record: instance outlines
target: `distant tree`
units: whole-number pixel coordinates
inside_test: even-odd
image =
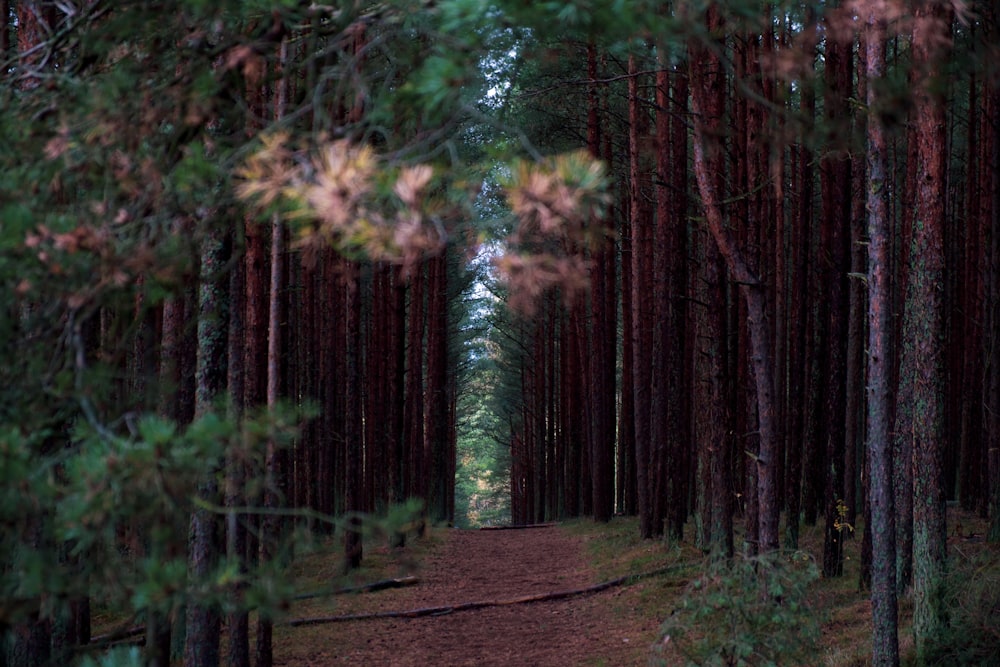
[[[607,242],[599,244],[591,256],[589,318],[590,343],[589,366],[590,370],[588,408],[590,417],[589,442],[593,517],[599,521],[610,521],[614,510],[615,389],[616,323],[615,291],[616,275],[613,244]],[[599,98],[596,83],[589,86],[587,108],[587,148],[593,159],[601,159],[601,140]],[[587,73],[589,79],[596,81],[598,69],[596,49],[591,45],[587,50]],[[609,219],[602,219],[596,224],[608,227]]]
[[[1000,138],[997,131],[1000,126],[1000,85],[994,79],[985,88],[984,95],[986,107],[981,143],[983,147],[984,162],[989,168],[984,171],[982,191],[984,223],[988,229],[989,241],[984,270],[985,293],[984,344],[983,356],[985,363],[982,370],[984,375],[983,430],[984,448],[987,452],[985,502],[990,520],[988,539],[992,542],[1000,542],[1000,366],[997,362],[1000,343],[1000,240],[1000,190],[997,186],[1000,170]],[[995,38],[1000,30],[1000,16],[994,7],[986,16],[984,44],[995,44]]]
[[[851,163],[848,151],[850,123],[847,108],[852,91],[853,57],[853,33],[833,27],[827,39],[825,64],[826,90],[824,101],[826,121],[832,128],[835,145],[829,149],[820,164],[821,194],[821,225],[820,256],[823,263],[821,277],[825,292],[819,302],[822,319],[819,326],[825,363],[822,385],[825,443],[821,456],[823,475],[823,501],[825,522],[823,576],[840,576],[843,572],[843,518],[837,510],[844,497],[846,406],[846,362],[849,309],[848,274],[850,269]]]

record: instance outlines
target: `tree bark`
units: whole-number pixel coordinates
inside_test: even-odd
[[[230,404],[230,417],[239,425],[243,417],[245,392],[244,355],[246,308],[246,269],[244,258],[239,258],[233,265],[229,284],[230,300],[229,304],[227,380]],[[233,587],[234,609],[227,614],[226,625],[228,640],[226,663],[229,667],[249,667],[249,628],[248,613],[243,607],[242,586],[238,584]],[[245,518],[231,510],[226,516],[225,538],[227,559],[236,564],[242,574],[247,571]],[[243,457],[234,449],[227,454],[225,483],[225,503],[228,508],[244,507],[246,503],[244,490],[246,472]],[[234,255],[239,244],[234,240],[233,245]]]
[[[455,455],[449,448],[448,425],[448,340],[449,336],[447,264],[445,252],[429,260],[427,287],[428,291],[427,314],[427,376],[424,411],[427,421],[424,444],[424,469],[427,476],[428,493],[426,497],[429,517],[432,522],[452,522],[454,517],[449,515],[447,486],[455,484],[453,479],[448,479],[449,459]],[[536,369],[543,374],[545,369]]]
[[[788,404],[786,414],[786,446],[785,493],[786,523],[785,547],[797,549],[802,509],[802,476],[805,441],[806,392],[809,364],[808,340],[809,310],[807,302],[809,279],[809,241],[812,224],[814,181],[814,154],[803,141],[792,148],[794,204],[789,235],[790,251],[788,285],[797,287],[789,290],[788,309]],[[813,73],[818,29],[814,13],[809,12],[802,52],[808,55],[808,72]],[[811,122],[815,114],[815,93],[807,78],[801,94],[799,113],[804,117],[804,122]]]
[[[946,528],[943,453],[945,438],[945,401],[944,386],[946,381],[944,335],[944,238],[947,155],[945,110],[940,90],[941,62],[951,37],[951,6],[937,0],[926,0],[917,6],[912,37],[913,65],[917,74],[917,87],[914,91],[918,158],[917,187],[905,330],[906,350],[913,353],[917,381],[913,389],[913,499],[914,533],[913,546],[914,632],[918,664],[929,664],[931,644],[947,626],[944,593],[946,561]]]
[[[868,192],[867,196],[868,264],[867,278],[869,331],[868,348],[868,420],[867,449],[871,475],[870,498],[872,557],[872,589],[871,600],[873,624],[872,661],[876,667],[894,667],[899,664],[898,629],[895,572],[895,527],[892,449],[889,431],[889,405],[892,358],[890,231],[887,201],[887,154],[885,130],[878,115],[872,112],[868,117],[867,152]],[[886,28],[885,19],[876,8],[870,8],[865,27],[865,53],[868,108],[874,110],[880,101],[874,83],[881,80],[885,73]]]
[[[282,221],[276,215],[271,226],[271,262],[268,307],[267,348],[267,372],[266,403],[269,410],[276,410],[278,406],[282,373],[281,348],[281,328],[285,254],[284,249],[284,233]],[[276,509],[279,505],[279,488],[281,472],[279,468],[277,444],[272,438],[266,444],[264,463],[264,480],[263,505],[265,509]],[[255,659],[256,667],[270,667],[273,661],[273,646],[272,641],[273,621],[265,610],[258,617]],[[280,527],[275,514],[265,514],[260,521],[259,561],[262,565],[275,557],[275,544],[279,536]]]
[[[649,362],[651,350],[650,338],[652,321],[650,284],[652,252],[651,223],[642,202],[639,143],[642,123],[638,87],[638,68],[634,54],[629,56],[628,73],[629,133],[628,137],[629,173],[629,215],[632,233],[631,240],[631,304],[633,405],[635,424],[634,428],[638,509],[640,537],[647,540],[660,532],[655,525],[653,492],[655,484],[651,462],[651,388],[652,376]]]
[[[424,417],[424,381],[425,283],[425,270],[426,262],[422,262],[409,274],[409,302],[407,312],[407,349],[404,428],[403,438],[405,450],[406,480],[406,495],[410,497],[427,498],[426,478],[422,475],[423,463]]]
[[[614,263],[610,244],[602,240],[600,246],[593,250],[590,280],[590,366],[591,376],[589,384],[591,496],[593,516],[596,521],[606,522],[611,519],[614,509],[614,451],[615,445],[614,422],[615,379],[614,375],[615,335],[614,310],[607,305],[614,302]],[[596,84],[591,84],[588,91],[587,142],[590,155],[597,160],[601,153],[601,142],[599,106]],[[593,81],[597,79],[597,56],[595,47],[589,46],[587,54],[588,77]],[[602,229],[607,227],[607,220],[601,219],[598,223]]]
[[[848,155],[831,146],[820,164],[822,199],[821,255],[825,264],[823,270],[825,321],[825,361],[823,388],[826,399],[824,409],[825,450],[823,454],[824,483],[823,492],[825,522],[823,568],[824,577],[839,576],[843,573],[843,532],[841,510],[844,494],[846,359],[847,325],[849,319],[847,281],[850,268],[849,239],[851,204],[851,163]],[[834,126],[849,123],[848,100],[852,93],[852,41],[832,34],[827,39],[826,75],[827,89],[824,99],[827,122]],[[847,138],[835,135],[836,144],[842,143]]]
[[[221,230],[214,229],[207,232],[202,244],[200,263],[200,280],[197,327],[197,352],[195,416],[200,417],[212,411],[218,394],[225,387],[227,340],[226,326],[228,309],[226,285],[221,276],[224,260],[224,245]],[[220,646],[221,612],[216,604],[206,600],[196,601],[187,607],[184,658],[185,667],[214,667],[220,664]],[[188,554],[190,575],[195,582],[205,582],[219,560],[219,523],[216,515],[205,510],[196,510],[190,520]],[[210,470],[200,489],[200,495],[212,504],[218,504],[218,486],[215,480],[217,470]]]
[[[361,303],[360,268],[357,264],[345,262],[346,317],[342,325],[345,329],[347,345],[345,351],[345,374],[342,386],[346,394],[345,426],[344,430],[346,463],[345,510],[351,516],[349,525],[344,532],[344,569],[349,570],[359,568],[363,554],[362,538],[358,524],[357,513],[364,511],[364,451],[361,397],[362,364],[361,335]]]
[[[721,109],[722,80],[720,65],[709,49],[693,49],[691,54],[692,68],[692,111],[695,117],[693,146],[695,174],[709,230],[727,266],[729,274],[739,286],[747,307],[747,327],[750,333],[751,359],[757,396],[758,429],[760,440],[759,452],[754,458],[759,494],[759,538],[761,551],[766,552],[778,548],[779,508],[776,501],[776,479],[774,407],[773,392],[774,382],[765,293],[762,284],[751,268],[731,229],[725,223],[720,206],[721,199],[714,176],[721,170],[720,151],[715,141]],[[715,6],[709,8],[709,30],[715,35],[721,24]]]
[[[266,402],[269,412],[276,412],[281,394],[284,369],[282,326],[284,315],[286,274],[285,233],[281,217],[275,214],[271,222],[270,275],[267,309]],[[270,437],[265,445],[263,503],[265,509],[273,510],[279,508],[281,488],[284,483],[277,443]],[[255,667],[270,667],[273,663],[273,622],[267,610],[262,610],[258,617]],[[274,513],[266,513],[260,518],[259,562],[264,565],[274,558],[281,528],[278,518]],[[274,116],[277,121],[284,117],[289,95],[289,81],[284,72],[288,57],[288,43],[283,40],[278,48],[279,71],[274,94]]]
[[[1000,87],[995,83],[990,86],[989,103],[989,172],[989,239],[988,261],[986,278],[987,294],[985,353],[984,378],[983,433],[986,455],[985,466],[987,473],[986,491],[987,501],[986,505],[990,519],[988,537],[989,541],[995,543],[1000,542],[1000,362],[1000,268],[1000,135]],[[994,26],[998,16],[994,10]]]

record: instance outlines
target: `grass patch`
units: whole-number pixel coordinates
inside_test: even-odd
[[[611,522],[601,525],[585,519],[568,521],[560,528],[580,538],[586,543],[591,565],[601,580],[676,564],[677,569],[664,576],[657,576],[625,588],[623,594],[609,601],[615,613],[631,612],[641,621],[661,623],[682,606],[688,583],[705,571],[710,564],[689,538],[678,544],[670,544],[662,540],[639,540],[637,518],[615,517]],[[977,641],[978,656],[991,649],[981,645],[984,636],[995,643],[1000,642],[1000,634],[992,630],[996,613],[1000,610],[1000,595],[975,596],[975,591],[961,589],[971,581],[978,581],[977,590],[1000,590],[1000,549],[983,541],[986,530],[985,520],[956,508],[949,508],[949,526],[953,526],[949,547],[951,563],[951,606],[961,614],[961,621],[953,626],[953,637],[942,639],[951,642],[948,655],[955,657],[959,651]],[[844,574],[839,577],[817,579],[806,588],[805,601],[820,622],[820,648],[815,664],[836,667],[869,665],[871,660],[871,614],[869,592],[860,589],[862,525],[844,541]],[[899,628],[900,652],[903,666],[915,663],[912,629],[913,601],[908,594],[899,597]],[[818,563],[822,561],[823,526],[801,526],[800,549]],[[978,629],[973,637],[962,639],[965,625]],[[737,552],[742,548],[742,526],[737,526]]]

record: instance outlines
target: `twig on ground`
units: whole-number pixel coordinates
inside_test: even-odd
[[[292,619],[283,624],[295,627],[333,623],[391,618],[416,618],[441,615],[478,609],[557,600],[593,594],[618,586],[635,582],[644,578],[666,574],[690,565],[684,562],[647,572],[622,576],[587,587],[519,597],[507,600],[496,600],[469,602],[449,605],[402,610]]]
[[[295,595],[293,599],[297,601],[329,596],[368,592],[374,592],[388,589],[405,587],[419,583],[419,579],[414,576],[409,576],[405,577],[386,579],[360,585],[335,589],[324,590]]]
[[[516,530],[542,528],[552,527],[558,525],[556,522],[547,522],[549,523],[527,524],[504,525],[490,526],[482,526],[479,530],[484,531],[507,530]]]

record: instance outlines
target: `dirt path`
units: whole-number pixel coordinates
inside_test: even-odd
[[[598,594],[561,600],[487,608],[416,619],[376,619],[292,629],[290,646],[284,642],[276,651],[276,665],[329,665],[421,667],[438,666],[498,666],[505,665],[558,667],[584,665],[646,665],[646,649],[652,630],[631,616],[625,589],[615,588]],[[525,530],[487,531],[449,531],[445,543],[426,558],[419,571],[420,585],[351,597],[348,607],[342,602],[331,613],[358,613],[392,610],[404,610],[490,600],[501,600],[583,587],[597,583],[597,577],[586,564],[581,541],[556,527]]]

